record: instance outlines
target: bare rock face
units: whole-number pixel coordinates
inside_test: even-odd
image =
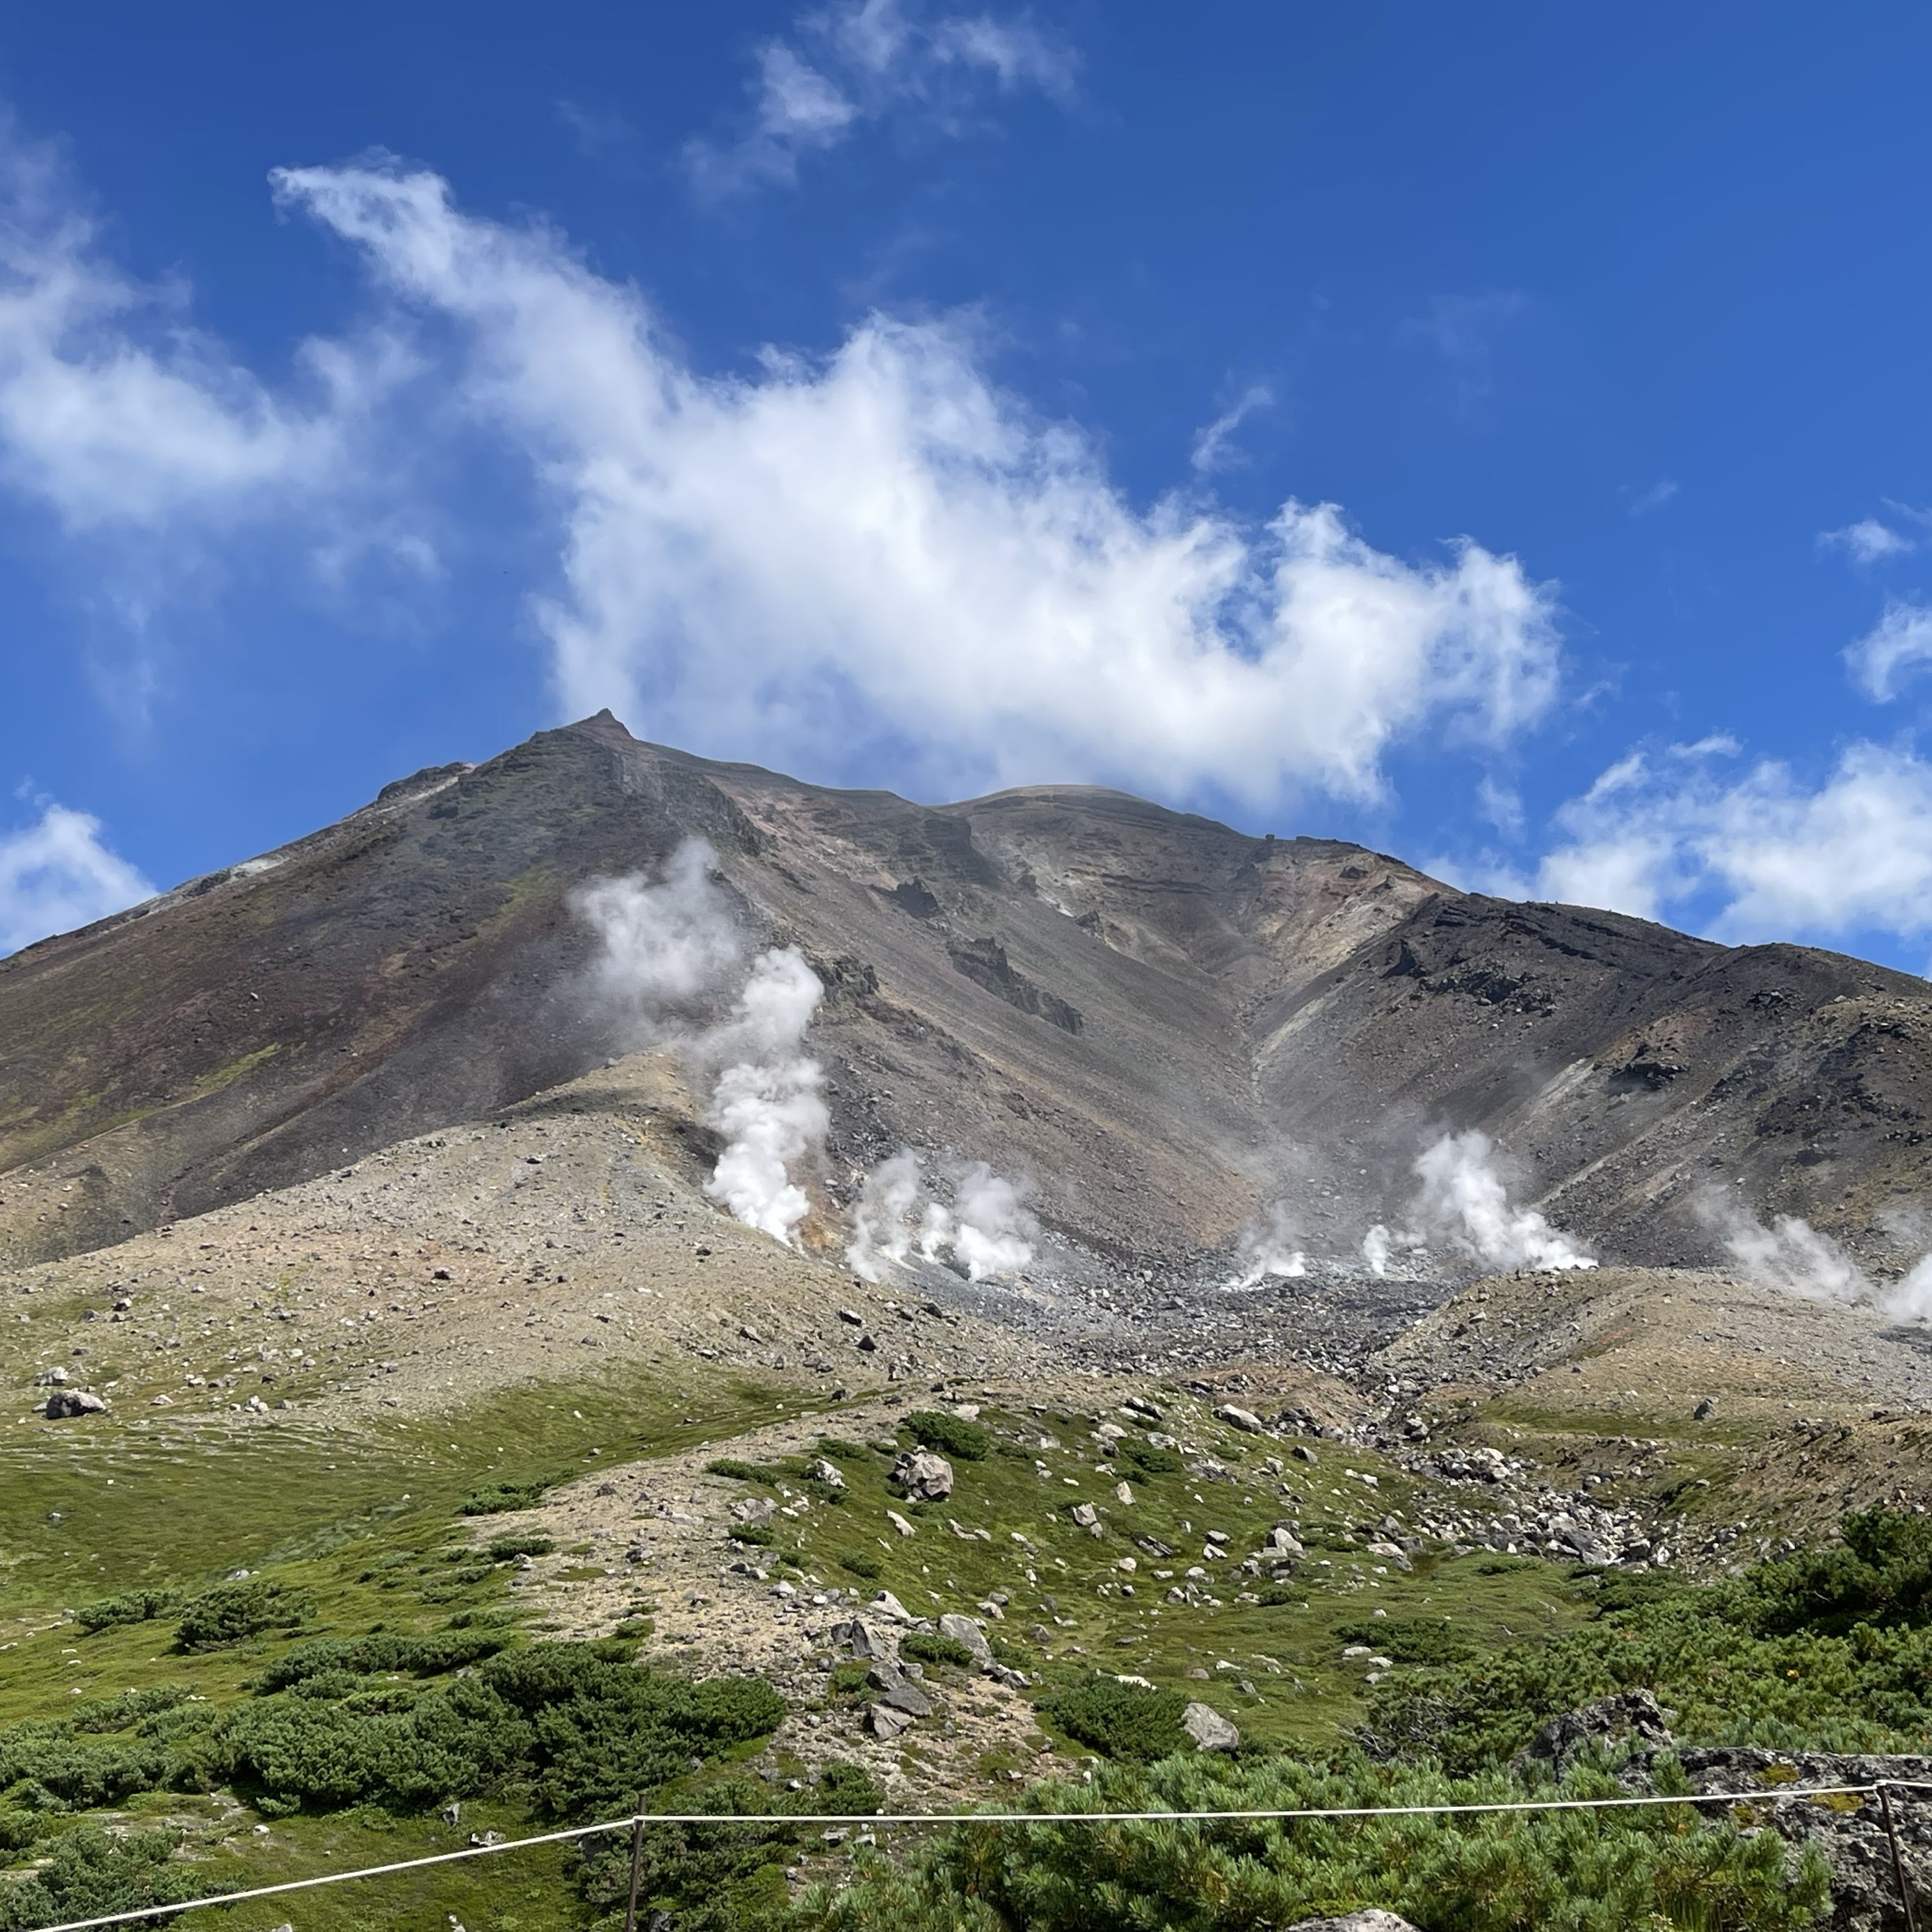
[[[1538,1762],[1548,1766],[1559,1779],[1579,1758],[1597,1746],[1623,1742],[1653,1748],[1669,1746],[1672,1742],[1666,1714],[1648,1690],[1636,1689],[1615,1695],[1550,1720],[1520,1755],[1519,1762]]]
[[[927,1450],[902,1453],[894,1466],[891,1478],[913,1499],[920,1501],[940,1501],[951,1496],[955,1479],[952,1466],[946,1460]]]
[[[52,1420],[71,1419],[86,1415],[106,1412],[109,1405],[104,1399],[87,1390],[59,1388],[50,1395],[43,1412],[46,1418]]]
[[[1378,1908],[1368,1908],[1337,1917],[1327,1917],[1299,1922],[1286,1929],[1286,1932],[1419,1932],[1417,1928],[1404,1917]]]
[[[1206,1704],[1196,1701],[1188,1703],[1181,1717],[1181,1726],[1200,1750],[1233,1751],[1239,1748],[1240,1735],[1236,1726]]]
[[[938,1625],[940,1634],[964,1646],[974,1656],[976,1662],[982,1667],[992,1664],[994,1660],[982,1628],[976,1620],[958,1613],[946,1613],[940,1618]]]

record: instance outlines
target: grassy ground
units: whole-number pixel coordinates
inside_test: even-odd
[[[1420,1554],[1412,1572],[1364,1549],[1384,1520],[1412,1514],[1415,1482],[1371,1452],[1322,1442],[1312,1466],[1218,1424],[1183,1400],[1162,1426],[1183,1442],[1184,1469],[1147,1474],[1093,1438],[1099,1413],[982,1412],[991,1450],[980,1461],[952,1456],[956,1488],[946,1503],[908,1504],[888,1482],[894,1448],[826,1437],[822,1445],[847,1482],[845,1502],[781,1523],[778,1541],[810,1576],[866,1590],[890,1589],[916,1615],[955,1610],[988,1618],[982,1605],[1005,1599],[990,1627],[998,1651],[1051,1686],[1100,1671],[1135,1676],[1214,1703],[1256,1744],[1312,1745],[1333,1742],[1359,1717],[1366,1660],[1343,1659],[1336,1625],[1422,1618],[1439,1620],[1478,1649],[1544,1636],[1586,1615],[1565,1569],[1554,1564]],[[1285,1587],[1240,1569],[1276,1524],[1293,1522],[1309,1551]],[[1071,1520],[1072,1507],[1094,1504],[1102,1533],[1097,1538]],[[890,1526],[889,1508],[914,1524],[909,1539]],[[1119,1502],[1114,1484],[1126,1480],[1133,1501]]]

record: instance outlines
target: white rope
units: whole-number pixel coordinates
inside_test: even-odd
[[[413,1858],[74,1921],[40,1928],[42,1932],[86,1932],[175,1914],[634,1829],[640,1825],[715,1826],[745,1825],[905,1826],[980,1825],[1028,1825],[1300,1820],[1614,1809],[1667,1804],[1780,1802],[1792,1798],[1873,1795],[1882,1787],[1876,1783],[1857,1785],[1774,1786],[1744,1792],[1451,1803],[1379,1807],[1114,1811],[812,1814],[634,1814],[618,1820]],[[1920,1780],[1885,1780],[1881,1784],[1898,1789],[1928,1789]]]

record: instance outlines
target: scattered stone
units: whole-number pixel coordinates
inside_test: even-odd
[[[836,1312],[839,1322],[862,1328],[865,1320],[863,1315],[856,1310],[842,1307]]]
[[[110,1405],[101,1397],[85,1390],[56,1389],[49,1397],[42,1412],[46,1420],[74,1419],[82,1416],[106,1412]]]
[[[1134,1500],[1133,1493],[1130,1484],[1123,1480],[1116,1484],[1114,1492],[1116,1499],[1124,1506],[1131,1507]]]
[[[34,1377],[34,1386],[46,1388],[64,1387],[69,1380],[68,1372],[64,1367],[54,1366],[40,1370]]]
[[[1318,1462],[1318,1456],[1312,1447],[1305,1443],[1296,1443],[1289,1452],[1298,1460],[1306,1464],[1313,1465]]]
[[[1286,1526],[1276,1526],[1270,1532],[1264,1547],[1266,1552],[1271,1556],[1281,1558],[1299,1557],[1305,1554],[1304,1546]]]
[[[1707,1420],[1714,1413],[1714,1402],[1710,1398],[1707,1397],[1700,1400],[1694,1409],[1692,1420],[1698,1421]]]
[[[873,1600],[871,1607],[879,1614],[898,1622],[910,1624],[918,1621],[890,1591],[882,1591]]]
[[[1265,1426],[1257,1415],[1250,1411],[1232,1404],[1226,1404],[1214,1411],[1216,1418],[1244,1432],[1258,1435],[1266,1432]]]
[[[884,1741],[892,1741],[909,1730],[915,1721],[912,1714],[880,1701],[869,1705],[867,1712],[867,1724],[873,1735]]]
[[[1406,1572],[1412,1571],[1413,1565],[1407,1553],[1397,1544],[1385,1540],[1378,1540],[1366,1545],[1366,1553]]]
[[[944,1458],[927,1450],[902,1453],[892,1470],[892,1480],[915,1501],[940,1501],[951,1496],[955,1476],[951,1464]]]
[[[982,1669],[992,1664],[994,1660],[982,1627],[976,1620],[961,1614],[948,1612],[938,1620],[940,1634],[965,1647]]]
[[[913,1538],[916,1533],[914,1526],[903,1515],[898,1511],[889,1508],[885,1512],[887,1520],[895,1531],[901,1536],[905,1538]]]
[[[1196,1701],[1188,1703],[1180,1718],[1182,1727],[1194,1741],[1197,1750],[1231,1752],[1239,1749],[1240,1734],[1237,1726],[1205,1703]]]
[[[826,1458],[821,1456],[814,1460],[810,1467],[810,1474],[833,1490],[843,1490],[847,1487],[846,1480],[842,1472]]]
[[[1094,1505],[1084,1502],[1074,1504],[1070,1510],[1070,1519],[1076,1526],[1090,1531],[1098,1526],[1099,1519],[1096,1508]]]

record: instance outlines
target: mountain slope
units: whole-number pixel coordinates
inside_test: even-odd
[[[1440,1125],[1490,1128],[1567,1225],[1630,1259],[1696,1261],[1712,1245],[1694,1199],[1713,1180],[1884,1249],[1874,1213],[1922,1185],[1932,1032],[1924,982],[1836,956],[1790,946],[1729,950],[1620,916],[1462,896],[1394,861],[1337,842],[1257,838],[1104,790],[1037,787],[932,809],[878,791],[838,791],[640,743],[608,715],[537,736],[484,765],[424,772],[313,838],[0,963],[0,1260],[56,1256],[306,1178],[403,1138],[496,1110],[594,1066],[613,1048],[568,991],[590,946],[566,896],[588,878],[650,868],[688,836],[707,839],[752,927],[804,947],[829,989],[812,1040],[832,1082],[833,1141],[821,1188],[836,1202],[859,1168],[906,1142],[1030,1174],[1045,1219],[1124,1266],[1181,1267],[1286,1193],[1316,1251],[1351,1251],[1367,1221],[1399,1213],[1419,1137]]]

